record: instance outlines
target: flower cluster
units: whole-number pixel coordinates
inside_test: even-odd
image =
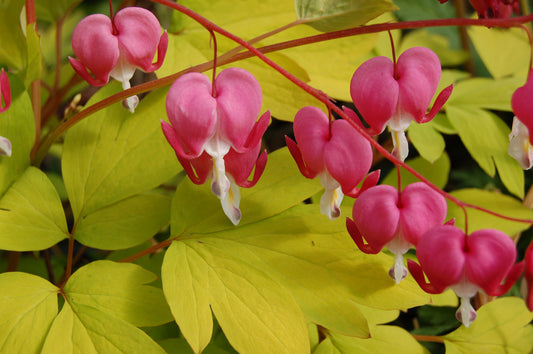
[[[525,285],[528,307],[533,310],[533,245],[528,248],[525,262],[516,263],[517,253],[514,243],[505,233],[492,229],[478,230],[468,235],[451,222],[445,223],[447,207],[444,196],[423,182],[410,184],[402,190],[386,185],[378,185],[379,171],[369,173],[374,155],[369,140],[352,127],[347,120],[334,119],[315,107],[308,106],[299,110],[294,119],[294,140],[286,137],[287,146],[301,173],[308,179],[319,177],[325,190],[320,202],[320,211],[332,220],[340,216],[340,205],[345,195],[355,198],[351,219],[346,218],[346,228],[357,246],[363,253],[376,254],[386,247],[396,257],[389,274],[398,283],[409,274],[402,257],[414,246],[419,263],[408,261],[408,269],[423,290],[434,295],[451,287],[462,300],[456,317],[468,327],[477,315],[469,300],[480,290],[495,297],[504,294],[520,276],[525,266]],[[267,163],[266,151],[261,152],[262,137],[270,121],[269,111],[260,116],[262,97],[261,87],[253,75],[243,69],[228,68],[212,80],[200,73],[188,73],[176,80],[169,90],[166,102],[168,121],[161,120],[162,131],[192,183],[203,184],[211,178],[211,191],[220,199],[223,211],[233,224],[237,225],[241,219],[239,187],[247,188],[256,185]],[[344,111],[349,119],[372,135],[381,134],[388,125],[394,145],[393,154],[403,162],[408,156],[408,144],[405,131],[412,122],[423,123],[432,120],[451,95],[453,84],[440,92],[429,110],[441,78],[441,66],[437,55],[427,48],[416,47],[407,50],[394,62],[385,57],[375,57],[365,62],[355,71],[350,84],[351,98],[361,117],[345,106]],[[92,15],[81,21],[75,29],[72,40],[74,52],[79,59],[68,58],[78,74],[95,86],[105,85],[111,76],[121,82],[124,89],[130,88],[129,81],[136,67],[148,72],[159,68],[165,55],[168,39],[154,15],[142,8],[126,8],[111,19],[103,15]],[[510,139],[509,153],[520,161],[523,168],[530,168],[533,163],[533,138],[529,133],[533,127],[533,110],[529,100],[533,95],[533,75],[514,93],[511,107],[516,115]],[[517,3],[513,0],[470,1],[481,17],[506,17]],[[0,113],[10,106],[10,91],[7,76],[2,69],[0,76],[0,96],[4,102],[0,107]],[[130,96],[124,104],[133,112],[138,100]],[[11,148],[8,139],[0,144],[5,154],[10,154]],[[152,62],[157,53],[157,62]]]
[[[166,32],[161,33],[161,28],[158,20],[150,11],[137,7],[127,7],[118,12],[112,19],[102,14],[91,15],[80,21],[74,30],[72,37],[72,46],[74,53],[78,59],[68,57],[71,65],[80,76],[93,86],[101,86],[106,84],[111,77],[122,83],[123,89],[131,88],[129,81],[132,77],[137,67],[146,72],[151,72],[156,70],[162,65],[168,45],[168,36]],[[137,95],[126,99],[123,103],[132,113],[138,103]],[[157,51],[157,62],[152,62]]]

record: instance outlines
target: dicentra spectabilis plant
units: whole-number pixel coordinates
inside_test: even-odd
[[[531,26],[533,16],[515,0],[445,2],[398,0],[180,0],[118,1],[106,0],[0,0],[0,137],[0,160],[0,353],[141,353],[186,352],[265,353],[498,352],[529,353],[533,350],[532,259],[533,190],[531,166]]]

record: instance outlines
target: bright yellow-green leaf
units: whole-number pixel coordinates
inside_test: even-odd
[[[25,86],[30,87],[30,83],[40,78],[42,73],[41,54],[39,37],[36,31],[34,24],[29,24],[26,29],[26,33],[27,57],[25,67]]]
[[[25,2],[22,0],[5,0],[0,3],[0,33],[4,34],[2,37],[2,45],[0,45],[0,63],[7,65],[12,68],[21,69],[23,65],[26,54],[26,43],[20,22],[20,14]]]
[[[468,328],[461,326],[455,331],[443,337],[445,341],[447,352],[449,348],[456,352],[468,353],[479,352],[502,353],[530,353],[533,348],[533,326],[529,324],[533,317],[533,313],[528,311],[522,298],[508,297],[503,297],[482,306],[477,312],[478,315],[476,319]]]
[[[408,130],[408,136],[411,142],[415,147],[423,158],[431,163],[433,163],[442,156],[445,148],[445,142],[441,134],[435,130],[432,126],[425,124],[417,124],[412,122]]]
[[[76,221],[101,208],[155,187],[168,180],[179,171],[179,165],[173,151],[163,135],[159,121],[165,114],[165,90],[158,90],[151,93],[140,102],[134,114],[123,108],[119,102],[83,120],[69,130],[65,138],[62,160],[62,172]],[[118,85],[107,85],[89,103],[93,103],[118,91]]]
[[[511,107],[510,103],[512,94],[518,87],[523,85],[525,80],[521,78],[492,79],[488,78],[474,78],[466,80],[462,80],[454,86],[452,95],[447,103],[449,105],[465,107],[469,107],[473,109],[480,108],[491,109],[505,111],[511,111]]]
[[[524,191],[524,176],[523,171],[518,162],[508,154],[508,149],[510,128],[496,115],[488,111],[463,105],[457,106],[449,104],[446,111],[447,117],[458,133],[465,146],[472,156],[484,171],[492,178],[495,174],[495,168],[497,168],[503,183],[511,193],[519,197],[523,197]]]
[[[66,353],[78,353],[97,354],[98,352],[86,328],[73,311],[70,305],[66,303],[61,310],[55,319],[51,327],[41,352],[44,353]]]
[[[12,103],[10,108],[1,114],[0,119],[0,135],[9,139],[12,145],[12,157],[0,156],[0,195],[3,195],[9,187],[26,169],[30,164],[30,152],[35,140],[35,128],[30,98],[18,78],[10,75],[10,80],[12,96]],[[2,25],[0,20],[0,27]]]
[[[152,194],[141,194],[123,200],[109,206],[104,207],[89,214],[78,222],[74,235],[75,239],[81,243],[90,247],[109,250],[130,248],[147,240],[168,224],[170,219],[170,198],[162,195]]]
[[[442,132],[440,133],[449,134],[457,134],[457,133],[453,127],[444,113],[438,113],[435,117],[434,119],[429,122],[425,123],[428,126],[435,128],[435,130]]]
[[[300,21],[309,25],[318,30],[325,32],[338,30],[362,25],[374,18],[386,12],[398,9],[390,0],[375,0],[371,1],[359,0],[295,0],[296,14]]]
[[[410,48],[421,46],[432,50],[440,58],[441,65],[446,66],[457,66],[465,62],[468,57],[468,53],[462,50],[452,49],[450,47],[450,42],[448,38],[440,34],[431,33],[426,29],[421,29],[419,30],[414,30],[403,37],[399,50],[400,53]]]
[[[450,161],[448,156],[444,151],[440,158],[433,163],[431,163],[424,159],[419,157],[407,161],[407,165],[408,165],[420,173],[439,188],[444,188],[447,182],[450,169]],[[419,180],[411,174],[405,170],[401,168],[401,174],[402,188],[412,183],[418,182]],[[384,178],[381,184],[386,184],[394,186],[398,186],[397,179],[397,171],[394,169]]]
[[[162,269],[163,289],[173,314],[183,334],[195,352],[200,352],[206,347],[210,339],[212,327],[211,309],[229,341],[238,352],[309,353],[309,342],[307,330],[303,315],[289,292],[277,283],[262,270],[249,264],[241,258],[239,254],[232,251],[232,247],[223,247],[199,240],[190,240],[182,242],[174,242],[166,253]]]
[[[332,332],[328,333],[326,338],[312,354],[326,354],[330,353],[334,354],[355,353],[403,353],[407,354],[416,353],[427,353],[429,352],[406,331],[400,327],[392,326],[374,326],[371,331],[371,338],[365,339],[345,336]]]
[[[61,202],[54,186],[42,171],[30,166],[25,172],[11,187],[4,195],[0,201],[0,248],[6,250],[25,251],[45,249],[68,237],[68,230]]]
[[[527,219],[533,220],[533,211],[514,198],[500,193],[477,189],[463,189],[451,192],[450,194],[464,202],[474,205],[482,207],[489,210],[512,218]],[[530,225],[526,223],[515,222],[507,220],[473,209],[468,208],[468,231],[472,232],[476,230],[487,228],[492,228],[500,230],[511,236],[517,233],[528,229]],[[448,201],[448,218],[456,217],[455,225],[463,229],[464,225],[464,213],[459,207]]]
[[[163,349],[144,332],[125,321],[90,306],[66,302],[50,329],[43,348],[43,353],[151,353],[164,353]]]
[[[31,274],[16,272],[0,273],[0,353],[37,353],[43,345],[44,338],[57,313],[57,294],[59,289],[44,279]]]
[[[299,205],[277,216],[258,222],[220,232],[186,237],[204,244],[215,245],[220,248],[231,248],[233,254],[238,254],[240,259],[265,271],[291,291],[307,318],[324,327],[353,336],[366,337],[368,334],[366,321],[355,303],[386,310],[403,309],[427,303],[430,299],[428,295],[422,292],[412,278],[407,278],[398,285],[389,277],[388,272],[393,263],[393,257],[384,254],[376,255],[367,255],[359,252],[346,231],[344,221],[340,218],[332,222],[320,213],[318,205]]]
[[[519,76],[525,78],[529,67],[528,63],[531,52],[526,33],[520,28],[503,29],[494,27],[489,29],[482,26],[473,26],[468,29],[468,34],[475,48],[489,72],[494,78],[498,79],[507,76]]]
[[[275,215],[299,203],[317,193],[322,189],[319,181],[306,179],[300,173],[288,150],[284,148],[269,154],[266,168],[257,185],[249,189],[241,188],[241,203],[240,207],[243,217],[240,226],[250,223]],[[188,179],[180,184],[172,201],[171,216],[171,235],[178,235],[184,232],[196,232],[203,233],[235,228],[223,213],[219,200],[212,193],[208,184],[201,186],[194,185]]]
[[[146,284],[156,281],[156,275],[135,264],[127,263],[117,263],[109,261],[95,261],[77,270],[69,279],[64,289],[68,301],[77,305],[85,305],[126,321],[138,327],[154,326],[170,322],[172,318],[161,289]]]

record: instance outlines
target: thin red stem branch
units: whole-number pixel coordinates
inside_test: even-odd
[[[191,10],[179,4],[166,0],[150,0],[180,11],[193,19],[210,31],[214,31],[243,46],[268,65],[277,71],[303,90],[324,103],[331,109],[344,119],[349,122],[356,131],[365,137],[376,149],[379,152],[395,165],[403,167],[418,179],[422,181],[439,193],[457,205],[476,209],[509,220],[533,224],[533,220],[528,220],[508,217],[478,206],[472,205],[465,203],[445,192],[428,180],[415,170],[398,159],[386,150],[367,133],[362,127],[351,121],[349,117],[339,108],[331,102],[326,94],[301,81],[289,72],[268,58],[260,51],[245,41],[220,27]],[[477,25],[482,24],[487,26],[511,27],[521,25],[520,18],[510,18],[508,19],[485,19],[481,20],[477,19],[445,19],[421,21],[416,21],[373,25],[347,30],[349,32],[360,30],[358,34],[371,32],[364,32],[365,30],[381,31],[385,30],[428,27],[465,25]],[[521,19],[527,18],[527,22],[533,20],[533,16],[523,16]],[[329,32],[315,37],[332,35]],[[344,31],[338,31],[335,33],[341,33]]]
[[[417,340],[418,341],[433,342],[440,343],[444,343],[444,339],[438,336],[422,335],[420,335],[412,334],[413,338]]]
[[[131,262],[138,259],[153,253],[160,249],[161,249],[170,245],[176,238],[171,238],[154,245],[144,250],[132,255],[125,258],[117,262],[127,263],[125,262]]]
[[[209,31],[216,32],[232,40],[247,49],[250,53],[239,53],[232,58],[224,61],[219,60],[218,64],[221,65],[253,56],[257,57],[277,71],[303,90],[321,101],[351,124],[353,128],[366,138],[374,147],[380,153],[393,163],[402,167],[452,202],[462,207],[466,207],[482,211],[494,216],[513,221],[533,224],[533,220],[508,217],[478,206],[465,203],[443,191],[428,180],[415,170],[393,156],[377,142],[363,129],[349,119],[338,107],[333,104],[325,93],[310,86],[298,79],[289,72],[265,56],[264,53],[339,38],[362,34],[374,33],[398,29],[402,29],[449,26],[470,26],[513,27],[533,20],[533,15],[503,19],[445,19],[378,24],[338,31],[302,38],[265,47],[260,50],[254,47],[247,42],[223,29],[191,10],[179,4],[166,0],[150,0],[152,1],[177,10],[197,21]],[[34,164],[42,160],[51,144],[70,127],[84,118],[126,97],[171,84],[178,77],[188,72],[206,70],[214,66],[212,61],[148,83],[140,85],[109,97],[89,107],[63,123],[46,138],[37,154]]]

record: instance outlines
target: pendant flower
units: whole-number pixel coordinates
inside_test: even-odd
[[[4,112],[10,107],[11,103],[11,92],[9,80],[6,72],[5,72],[3,68],[0,71],[0,113]],[[7,138],[0,136],[0,155],[2,155],[10,157],[12,153],[12,147],[11,143]]]
[[[320,203],[321,212],[332,220],[340,215],[340,205],[344,195],[355,196],[360,192],[356,187],[365,177],[371,167],[372,159],[372,151],[370,143],[352,128],[349,123],[343,120],[335,120],[331,122],[321,110],[315,107],[307,106],[298,111],[294,120],[294,133],[297,143],[286,136],[287,145],[301,172],[306,178],[312,179],[319,175],[322,185],[326,188]],[[367,179],[362,189],[368,188],[376,184],[379,178],[379,171],[371,174]]]
[[[405,135],[405,131],[413,119],[418,123],[427,122],[434,118],[451,94],[454,85],[447,86],[438,96],[431,110],[427,113],[430,102],[437,89],[441,74],[441,66],[437,55],[427,48],[415,47],[407,50],[401,54],[396,63],[383,56],[373,58],[365,62],[355,71],[350,84],[350,92],[354,103],[364,119],[370,126],[369,134],[380,134],[387,125],[391,129],[394,146],[393,154],[403,161],[408,156],[408,143]]]
[[[245,70],[237,68],[229,68],[220,73],[212,86],[208,77],[200,73],[191,73],[181,76],[171,87],[167,96],[166,107],[170,123],[161,120],[163,132],[169,143],[174,149],[178,159],[193,182],[202,185],[208,178],[212,178],[211,190],[221,200],[224,211],[230,220],[236,225],[240,220],[238,185],[242,187],[252,187],[263,173],[267,158],[265,152],[258,157],[261,144],[261,139],[270,121],[270,113],[266,111],[256,123],[261,107],[262,95],[260,86],[254,76]],[[255,174],[251,182],[246,180],[255,166]]]
[[[377,254],[386,246],[395,256],[395,263],[388,274],[398,283],[407,276],[407,270],[403,263],[403,256],[412,246],[416,246],[424,233],[434,227],[442,225],[446,217],[447,207],[444,197],[422,182],[418,182],[408,185],[400,194],[395,187],[387,185],[381,185],[370,188],[362,193],[354,203],[353,212],[353,220],[347,218],[346,223],[348,231],[360,250],[368,254]]]
[[[520,10],[518,0],[468,0],[472,6],[476,11],[480,19],[489,18],[507,18],[511,16],[513,10],[518,14]],[[449,0],[439,0],[441,4]]]
[[[128,7],[119,11],[112,19],[102,14],[91,15],[80,21],[74,30],[72,37],[72,47],[77,59],[69,57],[69,61],[76,72],[92,86],[104,86],[108,81],[110,76],[122,83],[123,89],[131,88],[129,81],[132,77],[136,68],[139,68],[146,72],[156,71],[162,65],[168,44],[168,37],[166,30],[161,36],[161,27],[156,17],[148,10],[138,7]],[[138,102],[137,95],[126,99],[123,103],[132,113]],[[157,62],[152,62],[157,51]]]
[[[511,101],[511,105],[515,116],[513,122],[512,130],[510,135],[509,154],[519,162],[523,169],[530,169],[533,163],[533,149],[531,145],[533,142],[533,138],[530,133],[533,128],[533,107],[530,102],[533,98],[533,73],[530,73],[525,85],[517,89],[513,94]]]
[[[515,246],[511,238],[504,233],[494,229],[485,229],[476,231],[468,236],[460,229],[454,226],[444,225],[432,229],[421,237],[417,246],[417,255],[420,265],[413,261],[408,261],[409,270],[422,289],[427,292],[433,294],[441,293],[448,287],[452,288],[461,299],[461,304],[456,316],[467,328],[476,317],[476,313],[469,300],[481,289],[490,296],[500,296],[507,292],[513,284],[520,276],[524,266],[523,262],[515,264],[517,254]],[[424,272],[430,282],[425,281]]]

